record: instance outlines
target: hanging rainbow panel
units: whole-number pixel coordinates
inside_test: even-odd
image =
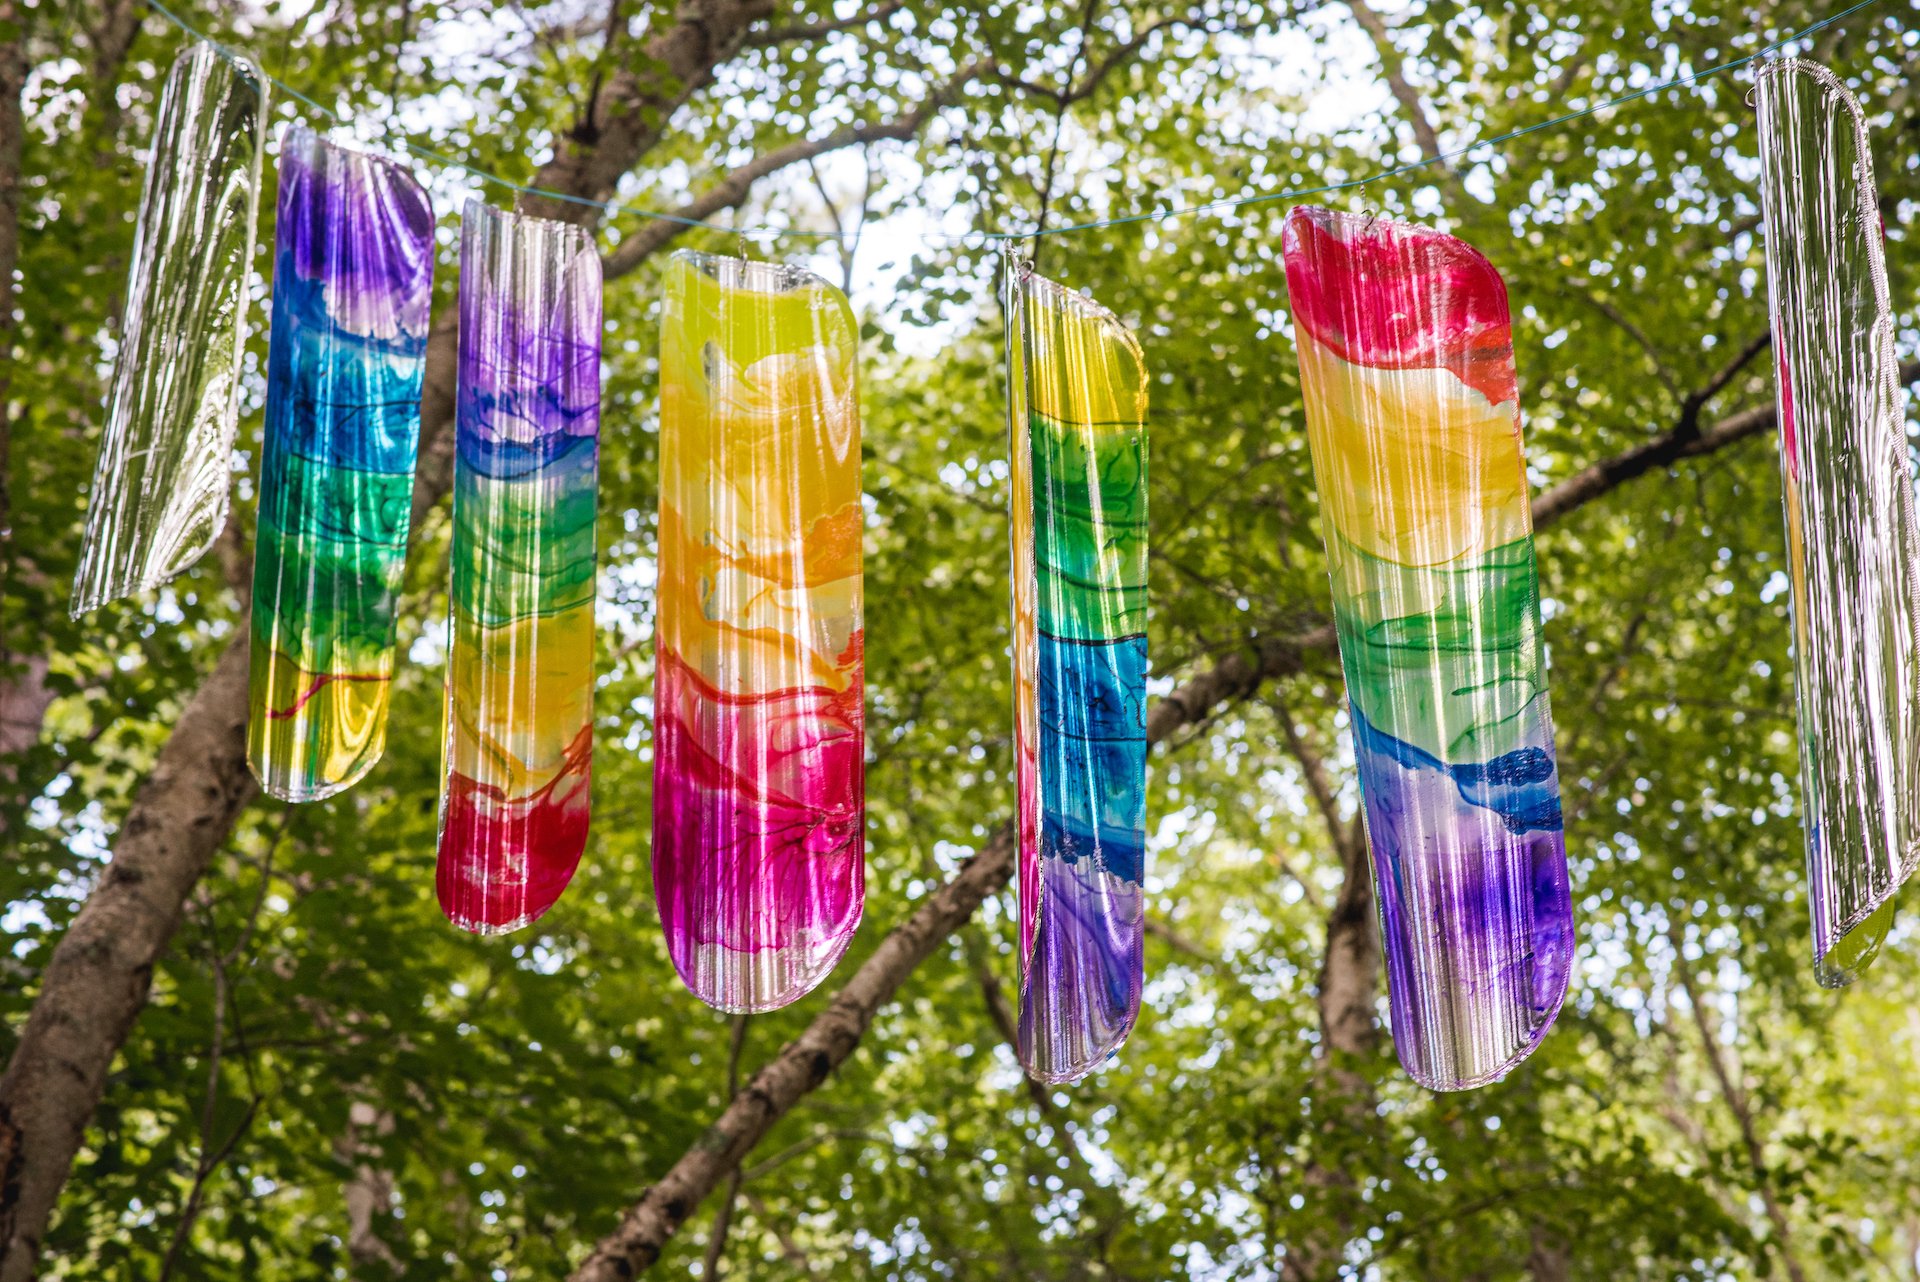
[[[674,965],[694,994],[722,1011],[762,1011],[790,1003],[823,980],[850,942],[864,902],[864,774],[861,445],[856,379],[858,325],[842,292],[794,267],[681,251],[668,262],[661,344],[662,412],[653,866],[656,896]]]
[[[1022,978],[1017,1050],[1027,1071],[1043,1082],[1069,1082],[1093,1070],[1124,1043],[1138,1017],[1144,979],[1145,723],[1147,644],[1146,376],[1143,356],[1132,334],[1104,307],[1028,270],[1016,269],[1008,284],[1016,756],[1019,853],[1017,870]]]
[[[299,803],[331,796],[359,780],[383,755],[396,633],[396,603],[407,543],[431,296],[433,216],[427,194],[404,166],[329,143],[302,126],[287,128],[281,149],[272,324],[252,603],[248,761],[266,793]]]
[[[499,211],[470,200],[463,218],[447,717],[437,883],[441,910],[458,926],[484,934],[510,931],[539,917],[559,898],[577,867],[588,833],[594,680],[595,520],[600,382],[601,272],[591,236],[577,226]]]
[[[1385,946],[1396,1051],[1410,1075],[1433,1089],[1461,1089],[1496,1079],[1530,1053],[1552,1023],[1566,991],[1575,946],[1554,747],[1541,648],[1537,580],[1507,299],[1501,276],[1481,254],[1455,238],[1410,224],[1299,207],[1287,216],[1284,249],[1294,325]]]

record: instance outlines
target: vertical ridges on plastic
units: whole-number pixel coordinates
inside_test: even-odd
[[[1462,1089],[1498,1078],[1531,1052],[1549,1028],[1566,993],[1575,948],[1557,769],[1541,643],[1537,579],[1507,295],[1498,271],[1477,251],[1453,237],[1408,223],[1297,207],[1287,217],[1283,251],[1386,957],[1395,1048],[1409,1074],[1433,1089]]]
[[[1135,338],[1113,315],[1086,297],[1017,267],[1007,281],[1018,854],[1017,875],[1022,976],[1017,1050],[1028,1072],[1044,1082],[1068,1082],[1086,1074],[1119,1049],[1138,1018],[1144,980],[1145,722],[1147,655],[1147,386],[1144,360]]]
[[[578,866],[588,832],[594,679],[595,530],[600,382],[601,271],[592,238],[580,227],[496,210],[470,200],[463,218],[447,706],[437,879],[440,906],[451,922],[479,933],[504,933],[536,919],[557,901]]]
[[[384,749],[397,623],[396,608],[408,537],[434,258],[433,216],[427,193],[404,166],[332,144],[302,126],[290,126],[282,140],[266,415],[255,551],[251,630],[249,764],[268,794],[295,803],[325,798],[351,785],[378,761]]]
[[[669,259],[661,335],[661,475],[655,707],[653,865],[656,896],[672,960],[683,981],[704,1001],[726,1011],[762,1011],[790,1003],[822,981],[850,942],[864,903],[864,665],[861,444],[857,381],[857,326],[844,294],[809,273],[788,266],[682,251]]]
[[[75,617],[122,596],[159,586],[196,562],[216,538],[226,519],[264,134],[265,87],[251,67],[198,42],[176,58],[162,93],[135,234],[123,320],[70,608]]]
[[[1761,64],[1756,79],[1763,220],[1774,342],[1813,951],[1819,980],[1830,987],[1848,983],[1871,961],[1891,923],[1893,896],[1920,859],[1920,653],[1920,601],[1913,487],[1871,155],[1860,106],[1841,80],[1817,63],[1790,59]]]

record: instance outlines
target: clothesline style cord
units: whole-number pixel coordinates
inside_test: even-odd
[[[1340,193],[1436,166],[1448,165],[1485,150],[1679,87],[1695,84],[1739,69],[1878,4],[1882,0],[1861,0],[1849,7],[1760,47],[1754,52],[1698,71],[1686,73],[1577,110],[1521,127],[1444,152],[1338,182],[1235,197],[1055,227],[1012,230],[978,229],[960,233],[927,232],[928,237],[949,242],[983,241],[991,244],[1058,236],[1198,214],[1215,213],[1250,206]],[[428,162],[460,170],[477,179],[519,193],[601,209],[613,216],[667,222],[689,227],[711,226],[704,220],[612,202],[594,200],[518,182],[454,159],[401,135],[390,124],[386,132],[395,145]],[[350,124],[352,118],[323,105],[260,68],[243,54],[229,49],[186,22],[159,0],[146,0],[150,7],[193,39],[206,43],[227,60],[333,121]],[[858,233],[758,226],[732,229],[742,236],[815,240],[841,240]]]

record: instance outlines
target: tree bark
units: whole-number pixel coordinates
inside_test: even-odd
[[[18,763],[8,759],[35,743],[51,696],[44,685],[48,666],[44,656],[15,656],[9,642],[4,596],[13,588],[16,561],[11,528],[10,494],[11,378],[15,363],[16,328],[14,275],[18,259],[18,219],[24,132],[22,95],[27,71],[24,4],[19,0],[0,0],[0,836],[8,830],[4,811],[13,802]]]
[[[1308,742],[1283,699],[1274,702],[1286,744],[1298,763],[1307,790],[1320,812],[1342,873],[1340,887],[1327,914],[1325,943],[1315,989],[1320,1038],[1317,1074],[1323,1089],[1315,1104],[1318,1131],[1323,1135],[1342,1130],[1365,1130],[1374,1118],[1375,1093],[1363,1063],[1379,1049],[1379,1031],[1373,1014],[1381,959],[1368,847],[1362,818],[1344,818],[1321,756]],[[1325,1212],[1322,1230],[1288,1244],[1282,1271],[1288,1282],[1312,1282],[1335,1275],[1354,1220],[1353,1180],[1345,1168],[1310,1153],[1300,1181]]]
[[[26,9],[22,0],[0,0],[0,550],[5,556],[0,568],[10,574],[12,556],[10,486],[10,385],[16,336],[14,275],[18,259],[18,223],[24,131],[22,95],[27,74]],[[5,659],[5,646],[0,644],[0,659]],[[0,666],[0,681],[6,678],[4,666]]]
[[[110,1063],[147,996],[154,964],[179,922],[187,896],[243,808],[257,793],[244,760],[248,655],[243,641],[229,646],[205,684],[189,703],[120,830],[112,862],[53,954],[19,1045],[0,1081],[0,1229],[5,1232],[0,1281],[21,1282],[33,1276],[41,1237],[103,1086]]]

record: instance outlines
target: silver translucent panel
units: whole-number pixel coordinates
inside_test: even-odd
[[[1920,652],[1919,541],[1870,152],[1859,104],[1833,73],[1812,62],[1788,60],[1765,65],[1757,78],[1764,226],[1777,364],[1777,387],[1800,726],[1803,798],[1814,950],[1820,982],[1834,987],[1850,982],[1871,959],[1888,930],[1894,893],[1920,857],[1920,743]]]
[[[231,451],[237,420],[239,380],[264,133],[264,89],[253,68],[198,43],[177,58],[162,93],[133,247],[124,320],[70,607],[76,617],[107,601],[162,584],[198,560],[221,530],[227,511]]]

